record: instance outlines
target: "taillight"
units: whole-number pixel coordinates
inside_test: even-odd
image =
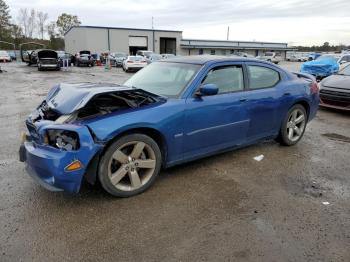
[[[315,94],[319,93],[319,87],[317,82],[312,82],[310,85],[310,89],[311,93]]]

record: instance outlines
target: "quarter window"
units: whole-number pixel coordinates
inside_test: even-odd
[[[219,90],[218,94],[219,93],[227,93],[232,92],[239,91],[244,89],[244,85],[243,74],[242,66],[224,66],[226,67],[221,67],[215,68],[210,71],[202,82],[202,84],[216,84]]]
[[[266,67],[256,66],[248,66],[248,69],[250,77],[250,89],[256,89],[272,87],[278,83],[280,79],[280,76],[278,72],[272,69]]]
[[[210,54],[213,55],[215,55],[215,50],[210,50]]]

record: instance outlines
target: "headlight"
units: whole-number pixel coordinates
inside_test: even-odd
[[[56,148],[61,149],[67,151],[78,150],[80,146],[79,141],[79,137],[77,133],[73,131],[61,130],[48,130],[46,131],[47,137],[47,139],[45,139],[47,144]]]

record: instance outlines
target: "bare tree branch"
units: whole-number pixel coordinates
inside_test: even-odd
[[[42,40],[43,38],[44,40],[44,34],[46,30],[46,26],[45,25],[48,18],[48,14],[41,11],[39,12],[37,12],[37,20],[38,30]]]

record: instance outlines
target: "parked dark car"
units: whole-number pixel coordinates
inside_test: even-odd
[[[323,107],[333,108],[338,109],[350,111],[350,63],[336,74],[330,76],[324,79],[320,83],[320,105]]]
[[[24,141],[20,148],[20,159],[25,162],[29,174],[48,190],[59,191],[78,192],[84,176],[89,183],[95,183],[98,179],[106,191],[115,196],[128,197],[141,193],[150,187],[155,181],[161,169],[269,139],[277,139],[281,144],[289,146],[296,144],[303,136],[307,123],[313,119],[317,112],[319,101],[319,90],[314,78],[308,75],[291,73],[271,63],[244,58],[205,56],[190,56],[168,59],[153,63],[138,72],[122,85],[85,83],[56,85],[49,92],[46,98],[29,117],[26,122],[29,133],[24,137]]]
[[[47,49],[40,49],[33,51],[31,54],[31,58],[32,64],[36,63],[39,71],[44,70],[60,70],[60,65],[57,52],[53,50]]]
[[[123,63],[124,60],[127,59],[128,55],[125,53],[120,52],[116,52],[114,53],[113,53],[115,64],[114,62],[114,66],[118,67],[122,67]]]
[[[75,60],[75,66],[89,66],[93,67],[95,65],[95,61],[92,55],[91,56],[91,52],[87,50],[82,50],[84,51],[80,51],[77,55],[76,53]]]

